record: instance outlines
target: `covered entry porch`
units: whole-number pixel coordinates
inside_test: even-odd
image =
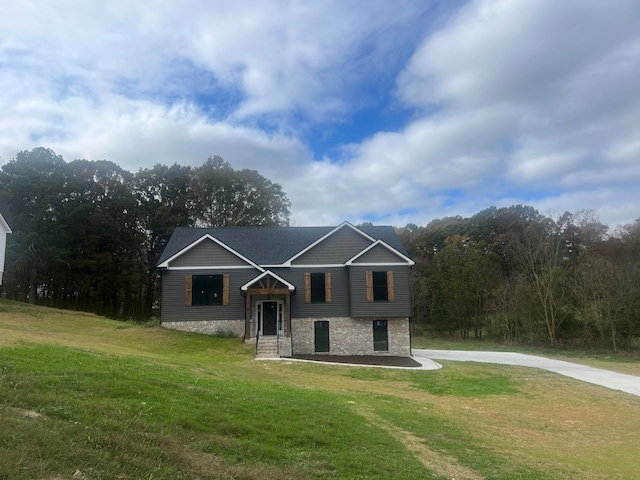
[[[245,298],[245,341],[256,342],[256,357],[291,356],[291,297],[295,292],[295,286],[270,271],[265,271],[240,288]]]

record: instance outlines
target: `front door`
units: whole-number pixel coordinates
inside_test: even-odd
[[[262,335],[277,335],[278,306],[278,302],[274,301],[264,301],[262,304],[262,308],[263,312],[262,317]]]

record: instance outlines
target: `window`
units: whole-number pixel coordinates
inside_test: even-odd
[[[332,299],[331,294],[331,272],[322,272],[318,273],[304,273],[305,303],[331,303]]]
[[[368,271],[366,274],[366,288],[367,302],[372,302],[376,301],[385,302],[393,302],[395,298],[394,282],[393,271],[378,271],[372,272]]]
[[[325,302],[325,273],[311,273],[311,302]]]
[[[229,305],[229,274],[220,275],[187,275],[185,285],[185,306]]]
[[[388,327],[387,320],[373,320],[373,333],[374,351],[388,351]]]
[[[323,321],[314,321],[314,351],[318,353],[330,352],[329,326],[329,321],[321,320]]]
[[[222,275],[193,275],[193,296],[192,305],[222,305],[223,280]]]
[[[373,278],[373,297],[374,301],[388,301],[387,275],[387,272],[381,272],[372,272]]]

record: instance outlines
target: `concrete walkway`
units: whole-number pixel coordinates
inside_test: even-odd
[[[413,356],[415,360],[423,364],[423,369],[433,369],[434,360],[468,361],[475,362],[522,366],[543,369],[579,380],[608,388],[625,392],[633,395],[640,396],[640,377],[586,366],[564,361],[549,359],[544,357],[507,352],[490,352],[468,351],[440,350],[413,349]]]

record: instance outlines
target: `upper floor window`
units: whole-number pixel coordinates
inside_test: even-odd
[[[191,306],[224,305],[229,305],[229,274],[218,274],[216,275],[187,275],[185,285],[185,306]]]
[[[331,303],[332,300],[331,295],[331,272],[321,272],[317,273],[304,273],[304,285],[305,303]]]
[[[325,279],[325,273],[311,273],[311,302],[326,302]]]
[[[388,294],[387,271],[377,271],[372,273],[373,289],[373,301],[388,301]]]
[[[366,271],[366,293],[368,302],[383,301],[393,302],[395,299],[395,295],[393,271]]]
[[[193,284],[192,297],[192,305],[222,305],[223,281],[223,275],[193,275],[192,280]]]

